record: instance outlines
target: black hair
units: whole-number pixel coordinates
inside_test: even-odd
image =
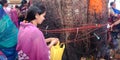
[[[0,1],[0,4],[3,5],[2,1]]]
[[[22,5],[27,3],[27,1],[26,0],[22,0],[21,3]]]
[[[45,12],[46,10],[45,6],[40,2],[35,2],[37,3],[33,3],[33,7],[34,6],[38,7],[41,11],[41,14]]]
[[[27,1],[26,0],[22,0],[21,2],[20,9],[21,10],[25,3],[26,5],[27,3]]]
[[[17,5],[15,5],[15,8],[19,8],[19,6]]]
[[[26,21],[30,22],[35,19],[35,15],[37,14],[41,15],[42,14],[46,11],[45,7],[39,3],[40,4],[32,5],[30,6],[27,12]]]
[[[110,5],[111,6],[116,2],[111,2]]]
[[[0,0],[0,3],[3,7],[6,2],[7,4],[7,0]]]

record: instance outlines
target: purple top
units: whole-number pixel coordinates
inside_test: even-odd
[[[48,52],[49,50],[45,41],[45,39],[42,32],[34,25],[30,23],[25,23],[21,22],[19,31],[18,35],[18,39],[17,50],[18,51],[22,50],[24,53],[28,55],[29,59],[30,60],[49,60],[49,53]]]
[[[17,8],[13,8],[12,10],[11,8],[11,16],[10,16],[13,22],[16,26],[17,28],[18,26],[18,13],[16,9]]]

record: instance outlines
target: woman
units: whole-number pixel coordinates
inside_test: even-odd
[[[5,53],[5,55],[7,58],[7,60],[15,60],[17,55],[16,46],[17,42],[18,28],[16,28],[15,24],[14,24],[8,15],[3,8],[4,2],[6,0],[0,0],[0,50],[4,55]]]
[[[11,10],[11,18],[13,22],[16,26],[18,29],[18,11],[16,7],[13,7]]]
[[[37,5],[34,4],[31,6],[30,7],[28,10],[27,14],[26,19],[25,21],[20,23],[20,26],[18,36],[18,43],[17,47],[18,55],[19,60],[25,59],[32,60],[49,60],[49,54],[48,52],[50,47],[57,43],[58,39],[56,38],[51,38],[45,39],[42,32],[37,28],[37,24],[41,24],[44,20],[45,19],[44,17],[46,14],[46,10],[44,6],[39,3],[35,4]],[[46,42],[50,42],[51,43],[47,46]]]

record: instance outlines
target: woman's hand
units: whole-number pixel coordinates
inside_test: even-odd
[[[58,43],[59,39],[57,38],[48,38],[47,37],[46,42],[50,42],[50,45],[49,43],[48,48],[50,48],[54,45]]]
[[[110,27],[110,31],[113,31],[114,24],[111,24]]]

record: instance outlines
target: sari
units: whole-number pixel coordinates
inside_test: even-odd
[[[17,39],[18,29],[17,28],[11,20],[7,13],[5,12],[1,4],[0,7],[0,50],[4,53],[8,60],[15,60],[17,52],[16,53],[15,47],[16,49]]]

